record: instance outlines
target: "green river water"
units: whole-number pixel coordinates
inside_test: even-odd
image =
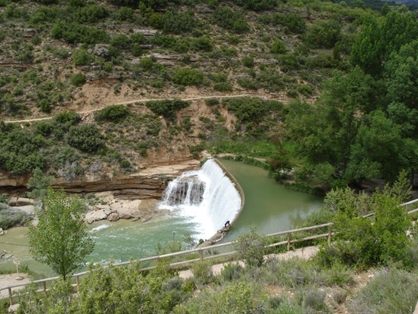
[[[290,229],[299,225],[308,214],[319,209],[322,204],[322,198],[286,189],[267,177],[267,172],[260,168],[229,160],[220,160],[224,165],[237,179],[245,193],[245,207],[222,242],[235,240],[241,234],[249,231],[252,226],[256,228],[257,233],[266,234]],[[134,259],[157,255],[159,245],[163,247],[174,240],[183,240],[187,235],[196,236],[199,227],[186,218],[179,216],[175,211],[167,215],[154,218],[146,223],[134,222],[123,220],[111,223],[106,221],[95,223],[89,226],[90,232],[96,243],[94,252],[89,256],[88,261],[101,262],[111,259],[117,261],[125,261],[132,257]],[[21,227],[7,230],[6,235],[0,237],[0,250],[5,250],[13,254],[13,258],[18,258],[22,265],[27,265],[42,276],[50,276],[54,275],[49,268],[32,260],[28,250],[27,228]],[[0,270],[14,270],[15,266],[11,258],[7,260],[0,259]],[[192,248],[185,241],[184,248]]]

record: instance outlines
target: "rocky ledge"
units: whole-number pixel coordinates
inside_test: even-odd
[[[113,176],[112,174],[87,174],[82,177],[71,180],[67,180],[63,177],[56,177],[51,186],[55,189],[63,189],[69,193],[93,193],[105,191],[112,191],[115,197],[122,199],[159,199],[167,185],[168,182],[181,174],[182,172],[199,168],[200,164],[199,160],[189,160],[173,165],[165,165],[147,168],[135,173],[124,175]],[[13,192],[26,188],[30,176],[11,177],[6,171],[0,171],[0,191]]]

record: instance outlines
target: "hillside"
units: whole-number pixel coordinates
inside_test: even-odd
[[[56,187],[76,181],[78,187],[82,182],[113,181],[155,166],[173,164],[201,157],[200,152],[206,149],[213,153],[226,152],[266,158],[279,180],[281,170],[296,169],[296,180],[326,188],[357,183],[374,177],[392,180],[400,170],[409,168],[414,157],[415,138],[399,124],[405,111],[394,110],[391,104],[409,101],[390,91],[403,79],[395,72],[397,61],[390,61],[392,54],[416,38],[416,20],[406,7],[391,8],[387,5],[381,14],[353,1],[352,8],[345,3],[286,1],[152,1],[110,1],[104,2],[43,0],[14,2],[3,0],[0,4],[1,38],[0,116],[5,122],[22,121],[14,124],[1,123],[0,175],[5,188],[25,187],[29,175],[37,166],[56,179]],[[375,125],[375,129],[403,130],[392,136],[400,137],[398,147],[389,149],[386,157],[372,156],[366,164],[361,164],[363,155],[378,150],[364,146],[366,142],[379,146],[379,139],[363,142],[360,125],[366,125],[379,109],[398,127]],[[392,160],[398,160],[397,166],[390,170]]]
[[[255,120],[258,131],[274,133],[277,128],[274,121],[282,115],[283,104],[297,98],[311,102],[319,95],[319,86],[330,75],[333,68],[347,68],[346,57],[355,28],[349,30],[347,20],[352,20],[361,15],[362,11],[327,2],[315,8],[296,6],[290,3],[279,3],[274,9],[260,12],[245,9],[233,3],[193,3],[175,4],[142,2],[138,9],[131,3],[74,1],[4,2],[0,4],[1,38],[0,116],[4,121],[22,120],[31,121],[14,126],[2,126],[2,143],[4,148],[0,158],[3,175],[17,177],[30,173],[37,167],[44,169],[51,175],[68,181],[130,173],[155,165],[178,163],[197,156],[204,140],[217,138],[219,133],[234,136],[250,132],[237,124],[236,111],[227,109],[227,102],[220,101],[215,96],[252,95],[262,100],[254,100],[258,106],[269,99],[276,101],[269,110],[269,123],[260,128]],[[171,104],[178,115],[169,117],[141,104],[144,99],[197,99],[186,104],[181,102]],[[93,120],[94,111],[113,104],[129,103],[127,114],[114,119],[110,116],[101,121]],[[95,141],[87,143],[84,148],[69,139],[70,126],[75,137],[98,135]],[[71,110],[81,113],[70,118],[59,114]],[[24,179],[11,182],[11,187],[26,184]],[[337,42],[342,42],[341,49],[333,54],[332,49]],[[52,121],[32,121],[38,118],[56,116]],[[244,122],[249,124],[253,118],[250,113]],[[324,11],[325,6],[336,12]]]

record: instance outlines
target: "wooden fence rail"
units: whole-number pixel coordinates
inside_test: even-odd
[[[236,251],[230,250],[221,253],[215,254],[216,250],[227,248],[228,246],[233,247],[234,242],[226,242],[228,243],[216,244],[211,246],[194,249],[145,258],[113,264],[113,266],[123,266],[137,262],[141,263],[150,262],[155,262],[170,258],[181,257],[189,255],[197,255],[197,258],[175,262],[168,264],[172,267],[176,267],[200,261],[235,255]],[[277,242],[267,245],[268,248],[283,246],[286,246],[287,251],[289,251],[291,244],[311,240],[323,238],[327,238],[329,244],[334,233],[332,230],[333,222],[324,224],[279,232],[266,235],[267,238],[281,237],[285,237],[286,240]],[[17,284],[0,289],[0,290],[8,290],[10,305],[14,305],[13,294],[13,289],[24,287],[32,283],[37,284],[42,284],[42,289],[37,291],[46,293],[48,289],[46,284],[55,281],[59,278],[58,276],[34,281],[30,283]],[[318,235],[306,236],[302,238],[295,238],[294,234],[320,229],[328,227],[327,232]],[[85,271],[72,275],[71,279],[75,280],[75,286],[78,292],[80,282],[80,278],[89,273],[91,271]],[[418,199],[401,204],[402,207],[406,207],[415,203],[418,202]],[[418,208],[406,212],[406,214],[418,213]],[[150,270],[156,266],[146,266],[140,270]],[[363,217],[369,217],[373,215],[373,213],[369,214]]]

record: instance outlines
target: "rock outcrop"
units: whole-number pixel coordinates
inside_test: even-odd
[[[63,189],[67,192],[72,193],[92,193],[104,191],[112,191],[114,195],[121,199],[153,199],[160,198],[169,181],[181,174],[182,172],[199,168],[200,164],[198,160],[190,160],[174,165],[165,165],[144,169],[136,173],[125,175],[120,175],[114,176],[110,174],[104,175],[91,175],[87,174],[82,177],[78,177],[71,181],[63,177],[57,177],[51,186],[55,189]],[[29,175],[15,178],[10,176],[4,171],[0,171],[0,192],[21,189],[26,189],[27,183],[30,177]]]

